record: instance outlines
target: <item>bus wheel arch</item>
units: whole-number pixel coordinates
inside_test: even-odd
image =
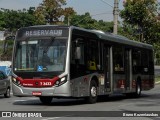
[[[5,98],[9,98],[10,96],[10,87],[8,87],[4,95]]]
[[[93,76],[90,82],[89,92],[89,96],[86,98],[87,102],[88,103],[92,104],[97,102],[98,92],[98,86],[99,86],[98,82],[98,78],[95,76]]]

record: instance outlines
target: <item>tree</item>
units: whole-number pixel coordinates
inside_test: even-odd
[[[18,29],[22,27],[25,27],[35,25],[35,17],[33,16],[34,10],[34,8],[30,7],[27,11],[26,9],[15,11],[16,10],[3,9],[3,7],[0,11],[0,28],[1,30],[5,30],[5,39],[2,43],[2,45],[4,41],[6,47],[7,45],[8,47],[6,49],[0,50],[0,56],[1,60],[11,60],[12,55],[13,43],[14,41],[12,37],[14,37],[15,34]],[[9,36],[12,35],[13,35],[13,36]]]
[[[98,20],[93,19],[91,15],[89,14],[91,13],[86,12],[88,13],[82,14],[84,15],[79,15],[75,14],[71,16],[70,23],[70,25],[76,26],[84,28],[89,29],[101,30],[105,32],[112,32],[113,30],[113,22],[106,22],[102,20],[96,21]]]
[[[91,13],[86,12],[88,13],[86,13],[83,15],[77,15],[77,14],[73,16],[72,17],[71,21],[70,22],[71,25],[80,27],[88,29],[94,28],[93,27],[96,21],[94,18],[93,20],[90,14]]]
[[[65,8],[64,10],[64,14],[65,18],[64,19],[64,23],[67,23],[67,25],[70,25],[70,19],[73,18],[71,17],[77,13],[72,9],[74,8],[68,7],[70,8]]]
[[[13,32],[22,27],[31,26],[35,24],[35,17],[34,17],[32,13],[31,15],[31,9],[28,10],[28,11],[24,9],[22,10],[18,10],[18,11],[6,9],[1,9],[0,14],[3,16],[0,16],[0,28],[2,28],[7,30],[11,32]],[[30,13],[27,12],[30,11]]]
[[[157,33],[159,28],[155,27],[157,24],[159,27],[159,23],[157,22],[156,15],[157,7],[156,0],[127,0],[124,6],[125,8],[125,9],[121,11],[120,15],[123,19],[124,20],[124,24],[127,24],[131,26],[133,30],[132,29],[134,35],[137,34],[139,34],[140,38],[139,40],[143,42],[152,43],[157,41],[158,35]]]
[[[5,23],[4,16],[5,16],[3,11],[2,10],[4,9],[1,9],[0,12],[0,30],[4,30],[3,25],[4,27]]]
[[[43,0],[43,1],[37,8],[35,12],[35,15],[37,19],[37,24],[47,24],[45,23],[54,24],[58,24],[58,23],[63,21],[59,19],[61,18],[61,17],[66,15],[68,17],[71,11],[72,14],[75,11],[71,8],[62,8],[63,5],[66,5],[66,1],[64,0]],[[67,12],[69,13],[66,13]]]

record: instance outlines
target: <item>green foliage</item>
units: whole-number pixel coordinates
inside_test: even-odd
[[[91,13],[86,13],[83,15],[78,15],[76,14],[71,17],[70,25],[76,26],[88,29],[94,29],[101,30],[107,32],[112,32],[113,30],[113,22],[105,22],[102,20],[96,21],[98,20],[93,19],[91,15],[89,14]]]
[[[0,48],[0,60],[3,60],[6,61],[4,60],[11,61],[12,57],[12,55],[14,40],[12,39],[6,39],[8,40],[1,41],[0,44],[1,48],[0,46],[1,50]],[[4,48],[5,45],[5,50]]]
[[[3,50],[3,41],[0,41],[0,56],[2,54]]]
[[[25,10],[18,10],[18,11],[6,9],[1,9],[0,12],[1,16],[0,14],[1,17],[0,18],[0,28],[6,29],[13,32],[22,27],[30,26],[35,24],[35,17],[30,13],[32,13],[32,9],[30,7],[29,12],[24,9]]]
[[[136,36],[135,40],[136,39],[139,40],[142,42],[144,42],[152,44],[159,41],[160,37],[159,30],[160,32],[160,23],[158,22],[157,21],[156,17],[157,5],[155,1],[156,0],[127,0],[127,2],[125,6],[125,9],[120,12],[120,16],[123,18],[124,22],[124,31],[128,30],[127,31],[130,35],[131,36]]]
[[[68,17],[72,14],[74,13],[74,12],[73,8],[62,8],[62,6],[66,5],[66,0],[43,0],[43,1],[35,11],[35,13],[34,14],[37,19],[36,18],[36,23],[39,24],[47,24],[45,23],[53,24],[57,24],[62,23],[62,20],[59,19],[63,16]]]
[[[5,25],[4,16],[5,16],[3,12],[0,10],[0,30],[1,30],[5,29],[2,27]]]

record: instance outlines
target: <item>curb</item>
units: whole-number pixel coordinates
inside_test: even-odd
[[[155,84],[159,84],[160,82],[160,81],[156,82],[155,83]]]

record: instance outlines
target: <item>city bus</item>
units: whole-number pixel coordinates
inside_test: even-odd
[[[39,97],[40,101],[45,104],[50,104],[53,98],[83,98],[89,103],[96,103],[98,96],[108,96],[114,94],[118,94],[131,95],[134,97],[139,97],[142,90],[149,90],[154,88],[154,67],[153,48],[151,45],[134,41],[122,36],[116,35],[95,30],[90,30],[72,26],[39,25],[37,26],[32,26],[28,27],[20,28],[17,32],[15,39],[12,62],[12,81],[13,95],[18,97],[29,96],[34,96]]]

